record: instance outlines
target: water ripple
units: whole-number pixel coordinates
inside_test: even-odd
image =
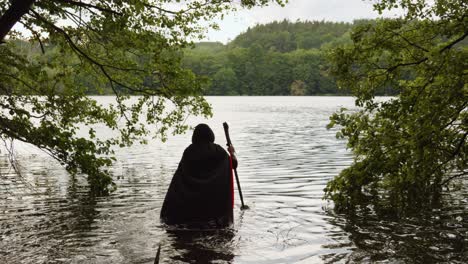
[[[119,189],[108,197],[94,197],[89,195],[82,177],[70,178],[63,168],[29,146],[18,146],[23,175],[21,180],[10,171],[4,156],[0,158],[0,263],[153,263],[156,250],[161,244],[161,263],[278,263],[391,262],[462,262],[467,259],[468,231],[468,190],[460,190],[456,199],[449,195],[445,199],[453,201],[450,207],[443,208],[424,220],[408,219],[397,221],[370,216],[351,218],[333,213],[331,204],[323,199],[323,190],[328,180],[335,176],[353,160],[343,141],[335,139],[335,131],[325,129],[329,115],[342,106],[352,108],[353,98],[346,97],[209,97],[215,113],[211,120],[192,118],[189,123],[207,122],[214,130],[217,143],[224,145],[222,122],[229,121],[232,139],[238,153],[240,177],[246,203],[250,206],[251,210],[241,211],[236,199],[235,224],[232,229],[215,231],[169,230],[159,223],[159,214],[166,190],[184,149],[190,143],[190,135],[173,136],[165,145],[155,140],[144,146],[138,145],[117,151],[117,162],[110,168]],[[102,97],[101,102],[112,98]]]

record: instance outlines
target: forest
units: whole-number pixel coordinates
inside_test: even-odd
[[[329,48],[351,43],[350,32],[356,25],[361,24],[370,20],[357,20],[352,23],[317,21],[299,21],[293,22],[285,20],[262,25],[256,25],[226,44],[218,42],[203,42],[193,43],[181,51],[165,51],[159,56],[166,56],[181,61],[183,67],[190,70],[202,80],[204,95],[350,95],[349,91],[345,89],[339,89],[333,78],[327,74],[327,67],[324,52]],[[39,44],[15,40],[17,48],[31,60],[42,60],[60,56],[60,49],[50,42]],[[118,84],[113,88],[108,85],[100,85],[88,75],[78,75],[74,76],[86,90],[86,94],[95,95],[113,94],[112,88],[128,94],[133,92],[122,88]],[[380,95],[390,95],[395,93],[391,88],[376,92]],[[139,61],[144,61],[148,58],[140,56]],[[146,78],[145,83],[151,82],[151,78]],[[73,64],[74,59],[70,58],[69,63]],[[52,71],[48,74],[54,75]]]
[[[326,74],[326,68],[323,51],[329,47],[350,42],[349,33],[355,23],[312,21],[301,21],[291,22],[287,20],[262,25],[258,25],[239,35],[233,40],[225,45],[218,42],[208,42],[196,43],[192,49],[186,49],[183,58],[183,65],[192,70],[195,74],[208,77],[210,81],[205,90],[205,94],[210,95],[308,95],[345,94],[346,90],[339,90],[332,78]]]

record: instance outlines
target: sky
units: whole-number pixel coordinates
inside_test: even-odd
[[[218,41],[223,43],[227,43],[241,33],[246,31],[248,27],[252,27],[258,24],[262,24],[287,19],[291,21],[302,20],[313,20],[338,21],[351,22],[355,19],[368,18],[374,18],[378,17],[378,13],[373,11],[372,0],[289,0],[289,2],[284,8],[276,4],[265,7],[257,7],[250,10],[239,10],[235,13],[231,13],[225,16],[224,20],[217,20],[221,30],[209,30],[204,41]],[[397,16],[397,12],[383,14],[388,17]]]
[[[240,9],[225,15],[223,20],[215,20],[214,22],[218,23],[220,30],[209,29],[203,41],[218,41],[225,44],[249,28],[259,24],[264,24],[275,21],[281,21],[285,19],[292,21],[300,20],[305,21],[318,21],[351,22],[356,19],[369,18],[376,18],[380,16],[373,8],[372,3],[377,0],[291,0],[283,7],[277,4],[273,3],[265,7],[257,7],[250,9]],[[397,11],[388,12],[383,15],[386,17],[395,17],[403,12]],[[27,36],[29,33],[22,26],[17,23],[14,28],[22,32]]]

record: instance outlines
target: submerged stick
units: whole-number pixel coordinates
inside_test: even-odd
[[[154,264],[159,264],[160,254],[161,248],[161,244],[159,244],[155,259]]]
[[[240,198],[241,202],[241,210],[249,209],[249,207],[248,206],[244,204],[242,192],[240,183],[237,171],[234,167],[234,171],[236,180],[238,188]],[[225,123],[224,121],[223,125],[226,138],[228,147],[229,146],[232,146],[232,143],[229,134],[229,127],[226,121]]]

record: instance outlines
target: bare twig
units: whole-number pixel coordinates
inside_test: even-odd
[[[453,175],[445,180],[445,181],[441,183],[441,186],[447,185],[449,182],[455,179],[463,176],[467,176],[468,175],[468,171],[464,171],[458,174]]]
[[[90,9],[95,9],[105,13],[109,13],[121,16],[123,14],[112,9],[108,7],[99,6],[81,2],[78,2],[70,0],[54,0],[52,1],[56,2],[71,6],[76,6],[85,8],[89,10]]]

